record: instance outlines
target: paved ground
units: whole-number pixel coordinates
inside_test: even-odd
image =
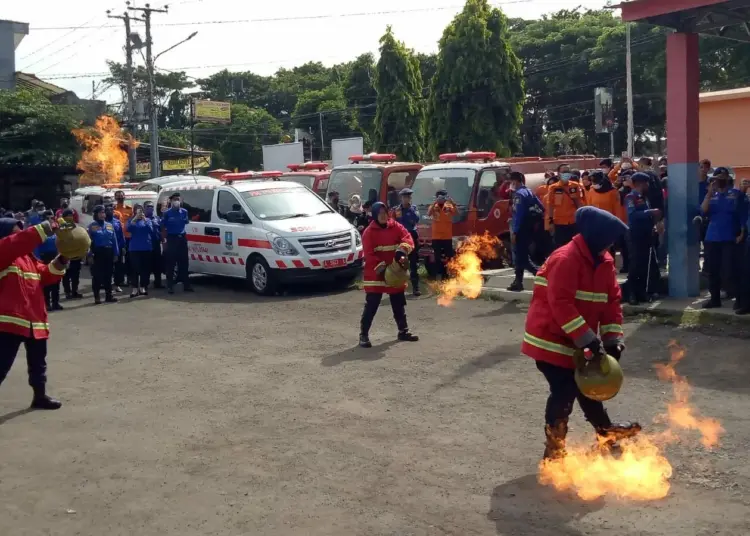
[[[658,325],[628,324],[627,383],[621,395],[609,405],[612,415],[648,421],[661,410],[670,391],[656,381],[652,362],[666,358],[666,341],[675,337],[688,346],[689,354],[681,368],[695,385],[694,401],[704,413],[720,418],[728,432],[720,448],[712,454],[686,443],[668,451],[676,472],[669,497],[646,505],[606,500],[586,504],[537,485],[535,473],[542,446],[543,384],[531,361],[517,354],[524,318],[523,306],[511,303],[461,302],[451,309],[438,308],[430,296],[409,303],[410,321],[423,341],[411,345],[394,343],[395,330],[386,301],[372,333],[375,349],[354,349],[362,298],[359,291],[258,299],[230,283],[202,279],[195,295],[155,296],[147,300],[96,307],[84,305],[54,315],[50,360],[51,389],[66,402],[58,413],[21,411],[30,400],[22,358],[0,390],[0,532],[3,536],[74,535],[182,536],[203,535],[505,535],[534,536],[738,535],[750,533],[750,467],[747,463],[750,440],[750,377],[746,341],[724,332],[709,336]],[[576,412],[572,424],[573,437],[588,437],[587,425]]]

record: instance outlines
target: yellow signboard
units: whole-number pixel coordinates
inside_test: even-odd
[[[193,165],[190,157],[177,159],[165,160],[161,162],[161,171],[188,171],[192,170]],[[211,167],[211,156],[194,156],[194,165],[195,169],[203,169]],[[150,162],[138,162],[136,165],[136,171],[139,176],[150,174],[151,168]]]
[[[193,117],[194,121],[198,122],[231,123],[231,104],[227,102],[223,102],[202,100],[195,100],[193,107]]]

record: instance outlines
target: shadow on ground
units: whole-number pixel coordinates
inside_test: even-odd
[[[5,414],[0,416],[0,425],[4,424],[9,421],[15,418],[29,413],[35,410],[29,407],[30,408],[25,408],[20,410],[16,410]]]
[[[436,385],[432,390],[434,392],[447,387],[453,386],[462,380],[471,376],[483,370],[491,368],[512,358],[520,357],[520,344],[514,343],[498,346],[487,352],[466,362],[458,368],[454,374],[445,380]]]
[[[521,313],[526,309],[528,309],[528,304],[523,304],[513,301],[503,302],[502,305],[495,309],[486,312],[473,315],[473,318],[481,318],[496,317]]]
[[[505,536],[582,536],[587,533],[572,527],[571,523],[581,520],[585,516],[602,508],[605,503],[601,500],[585,502],[567,494],[558,492],[551,488],[539,484],[535,474],[530,474],[498,486],[494,489],[490,499],[490,510],[486,516],[496,524],[497,534]]]
[[[321,361],[322,365],[328,367],[336,366],[348,361],[376,361],[382,359],[388,349],[399,342],[395,340],[375,345],[371,348],[367,349],[356,346],[325,357]]]

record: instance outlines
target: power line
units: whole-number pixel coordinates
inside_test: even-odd
[[[62,36],[49,42],[41,47],[36,49],[28,54],[18,59],[23,60],[32,56],[54,44],[64,39],[78,30],[85,27],[97,18],[97,15],[79,26],[73,28],[73,29]]]
[[[23,67],[19,70],[25,71],[42,62],[77,44],[85,39],[93,37],[98,32],[106,26],[106,24],[104,24],[92,31],[86,32],[78,39],[50,53],[46,54],[32,63]],[[77,52],[72,55],[67,57],[63,60],[57,62],[38,72],[42,72],[61,63],[77,54]],[[106,35],[105,38],[110,36]]]

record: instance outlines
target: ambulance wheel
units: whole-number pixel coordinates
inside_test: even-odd
[[[276,291],[277,284],[275,278],[266,261],[262,256],[254,256],[249,259],[247,265],[247,279],[250,286],[255,293],[265,296],[274,295]]]

